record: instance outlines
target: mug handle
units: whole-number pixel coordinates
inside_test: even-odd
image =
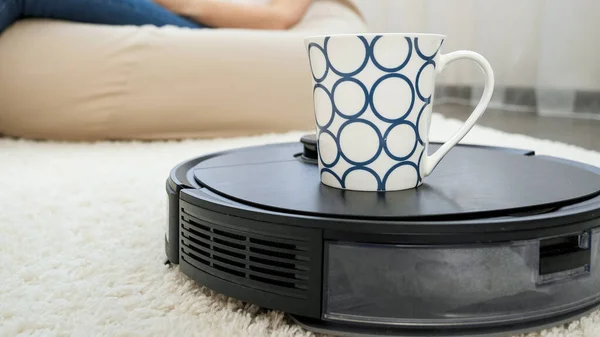
[[[456,51],[447,54],[441,55],[437,72],[439,74],[449,64],[460,59],[468,59],[476,62],[482,70],[485,76],[485,85],[482,97],[474,110],[469,117],[458,131],[434,153],[430,156],[426,155],[423,160],[424,167],[423,172],[424,176],[429,176],[443,158],[472,128],[487,108],[492,96],[494,88],[494,74],[490,64],[482,55],[471,51]]]

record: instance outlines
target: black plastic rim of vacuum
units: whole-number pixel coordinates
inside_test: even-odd
[[[504,216],[486,219],[470,219],[455,221],[434,221],[420,227],[421,222],[407,222],[344,218],[321,217],[268,210],[226,198],[218,193],[198,184],[194,177],[193,168],[203,161],[238,150],[210,154],[183,162],[172,169],[166,183],[168,202],[168,218],[165,241],[165,249],[169,262],[180,265],[180,270],[200,284],[229,296],[258,305],[264,308],[284,311],[291,315],[301,324],[313,330],[346,335],[450,336],[459,335],[492,335],[509,331],[528,331],[580,316],[600,304],[600,298],[592,299],[569,312],[518,322],[511,322],[506,328],[496,325],[440,326],[417,330],[399,326],[395,327],[383,325],[361,325],[326,322],[322,321],[324,243],[330,241],[365,242],[371,243],[443,246],[479,243],[483,246],[490,244],[571,235],[600,228],[600,192],[596,195],[565,207],[536,214],[524,214],[520,216]],[[249,243],[252,248],[270,239],[261,240],[261,235],[270,234],[286,238],[285,242],[297,241],[307,246],[306,258],[311,261],[306,285],[307,291],[301,296],[283,291],[278,293],[263,287],[255,279],[249,287],[244,277],[235,277],[235,266],[225,272],[208,266],[214,256],[208,255],[192,261],[186,258],[184,245],[190,239],[180,236],[187,223],[203,220],[210,235],[245,235],[247,240],[256,239],[257,244]],[[316,152],[311,137],[303,137],[304,149],[300,148],[295,155],[298,159],[311,162]],[[567,165],[575,165],[597,173],[600,180],[600,169],[592,166],[551,157],[539,156],[551,160],[558,160]],[[482,147],[490,150],[507,151],[526,156],[534,156],[533,151],[494,147]],[[197,264],[205,259],[208,265]]]
[[[453,329],[452,328],[416,329],[409,329],[402,327],[395,328],[388,326],[384,329],[380,327],[376,327],[365,325],[340,324],[339,322],[325,322],[318,319],[302,317],[295,315],[290,315],[293,320],[302,327],[311,331],[324,334],[341,335],[347,337],[392,337],[396,336],[407,337],[506,337],[519,334],[526,334],[538,330],[550,328],[569,323],[578,318],[591,313],[597,309],[600,301],[595,304],[590,305],[569,313],[543,319],[517,324],[513,324],[508,328],[501,330],[496,327],[477,327]]]

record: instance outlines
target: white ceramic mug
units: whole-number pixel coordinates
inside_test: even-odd
[[[434,169],[440,161],[470,130],[487,107],[492,95],[494,84],[494,76],[491,66],[485,58],[473,51],[457,51],[443,55],[440,50],[446,36],[434,34],[411,34],[391,33],[387,34],[348,34],[306,37],[305,42],[313,78],[313,97],[318,147],[320,179],[323,184],[337,188],[366,191],[384,191],[401,190],[418,187]],[[428,155],[428,138],[436,76],[449,64],[457,59],[471,59],[479,65],[485,75],[485,86],[481,100],[462,127],[432,155]]]

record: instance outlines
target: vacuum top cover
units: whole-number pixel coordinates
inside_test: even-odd
[[[363,192],[336,189],[322,185],[319,180],[319,170],[316,160],[302,160],[302,143],[292,143],[250,148],[224,153],[202,161],[193,170],[194,177],[202,185],[214,192],[231,200],[267,210],[324,217],[419,221],[457,220],[518,215],[525,213],[542,213],[590,199],[600,194],[600,176],[585,165],[579,166],[555,158],[529,155],[521,151],[491,151],[485,147],[459,145],[452,150],[419,188],[394,192]],[[432,143],[429,152],[435,151],[438,145]]]

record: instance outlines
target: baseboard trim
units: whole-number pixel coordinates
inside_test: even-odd
[[[571,118],[600,119],[600,91],[567,90],[555,89],[541,89],[522,87],[504,87],[500,86],[495,88],[489,107],[502,110],[537,114],[541,116],[562,116]],[[473,106],[477,104],[484,90],[480,87],[449,85],[437,85],[435,92],[435,104],[453,103]]]

